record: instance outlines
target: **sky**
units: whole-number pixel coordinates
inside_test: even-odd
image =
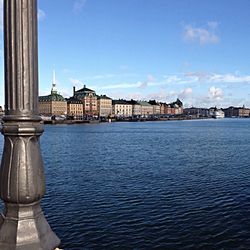
[[[122,98],[126,99],[147,100],[153,99],[168,103],[180,98],[183,102],[185,107],[207,107],[250,106],[250,0],[244,0],[121,0],[38,0],[39,58],[39,95],[46,95],[50,93],[52,80],[52,72],[55,68],[58,92],[65,97],[71,96],[73,86],[80,90],[84,84],[89,88],[95,90],[97,94],[105,94],[114,99]],[[4,105],[3,33],[2,22],[1,20],[0,35],[0,105]],[[0,17],[2,21],[2,0],[0,0]]]

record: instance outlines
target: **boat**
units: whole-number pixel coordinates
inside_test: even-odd
[[[213,116],[212,117],[216,119],[220,119],[225,117],[225,113],[220,109],[221,110],[215,110]]]
[[[51,116],[46,116],[42,115],[40,116],[43,121],[51,121],[51,119],[52,121]]]

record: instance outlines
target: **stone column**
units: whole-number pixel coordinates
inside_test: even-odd
[[[38,61],[37,38],[37,0],[4,0],[4,44],[5,76],[5,111],[4,122],[2,130],[4,137],[4,147],[0,172],[0,196],[5,204],[4,212],[0,217],[0,250],[51,250],[59,246],[60,241],[52,231],[44,216],[40,206],[40,202],[45,193],[45,182],[43,164],[40,147],[39,138],[43,131],[43,125],[38,114]]]

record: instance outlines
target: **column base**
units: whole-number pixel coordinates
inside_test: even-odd
[[[60,245],[60,241],[58,237],[54,234],[45,218],[39,203],[32,204],[26,205],[19,205],[15,204],[5,203],[5,209],[4,213],[0,217],[0,249],[3,250],[53,250]]]

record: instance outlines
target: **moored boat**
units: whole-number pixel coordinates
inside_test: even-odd
[[[225,114],[221,109],[219,110],[214,111],[213,118],[218,119],[224,118],[225,116]]]

